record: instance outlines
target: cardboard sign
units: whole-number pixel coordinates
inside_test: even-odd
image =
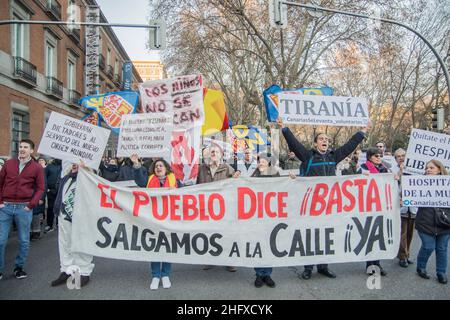
[[[39,146],[38,153],[47,155],[48,156],[78,164],[82,159],[87,166],[96,169],[98,168],[108,141],[110,130],[105,129],[52,111]]]
[[[367,126],[369,119],[368,104],[366,99],[362,98],[354,97],[322,96],[316,95],[305,95],[298,92],[283,92],[278,94],[279,106],[279,113],[285,124],[299,124],[318,125],[341,126]]]
[[[122,116],[121,128],[118,141],[117,157],[128,157],[133,154],[137,154],[141,157],[162,157],[166,159],[170,159],[172,131],[173,127],[172,115],[163,113],[151,113],[147,114],[135,114]]]

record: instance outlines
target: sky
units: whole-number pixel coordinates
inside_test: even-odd
[[[97,2],[109,23],[147,24],[149,13],[149,0],[135,0],[129,1],[107,0],[97,0]],[[159,55],[158,51],[149,51],[146,47],[146,43],[148,40],[148,29],[138,28],[113,28],[116,35],[132,60],[159,60]]]

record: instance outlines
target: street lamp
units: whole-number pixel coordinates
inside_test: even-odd
[[[278,0],[269,0],[269,14],[271,25],[281,28],[287,28],[287,6],[290,5],[305,8],[311,10],[329,12],[367,19],[374,20],[397,25],[405,28],[412,32],[420,38],[431,50],[437,59],[444,74],[446,81],[448,94],[450,98],[450,77],[448,71],[444,62],[435,48],[420,33],[411,27],[398,21],[356,13],[321,7],[319,6],[299,3],[290,1]],[[443,108],[438,108],[437,116],[438,130],[441,125],[443,131],[444,117],[445,112]]]

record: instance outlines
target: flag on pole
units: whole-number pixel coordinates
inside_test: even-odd
[[[204,124],[202,127],[202,135],[209,135],[214,134],[218,132],[223,131],[229,128],[229,122],[226,110],[223,93],[222,91],[204,88],[204,109],[205,119]]]

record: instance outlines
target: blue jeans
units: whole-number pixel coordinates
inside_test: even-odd
[[[161,262],[151,262],[151,271],[152,277],[161,278],[161,277],[170,276],[171,270],[171,263]]]
[[[4,268],[5,258],[4,260],[6,246],[8,239],[10,228],[14,218],[18,231],[19,247],[18,255],[15,260],[15,267],[23,268],[27,258],[29,249],[29,243],[30,231],[33,214],[32,210],[25,210],[26,204],[5,204],[5,206],[0,209],[0,272],[3,272]]]
[[[270,276],[272,273],[273,268],[269,267],[265,267],[267,268],[254,268],[255,271],[257,276]]]
[[[445,234],[436,236],[427,234],[426,233],[418,232],[419,235],[422,241],[422,244],[418,254],[417,261],[417,268],[419,269],[426,270],[426,266],[429,258],[434,251],[436,251],[436,273],[442,275],[446,275],[448,256],[448,251],[447,251],[450,234]]]

